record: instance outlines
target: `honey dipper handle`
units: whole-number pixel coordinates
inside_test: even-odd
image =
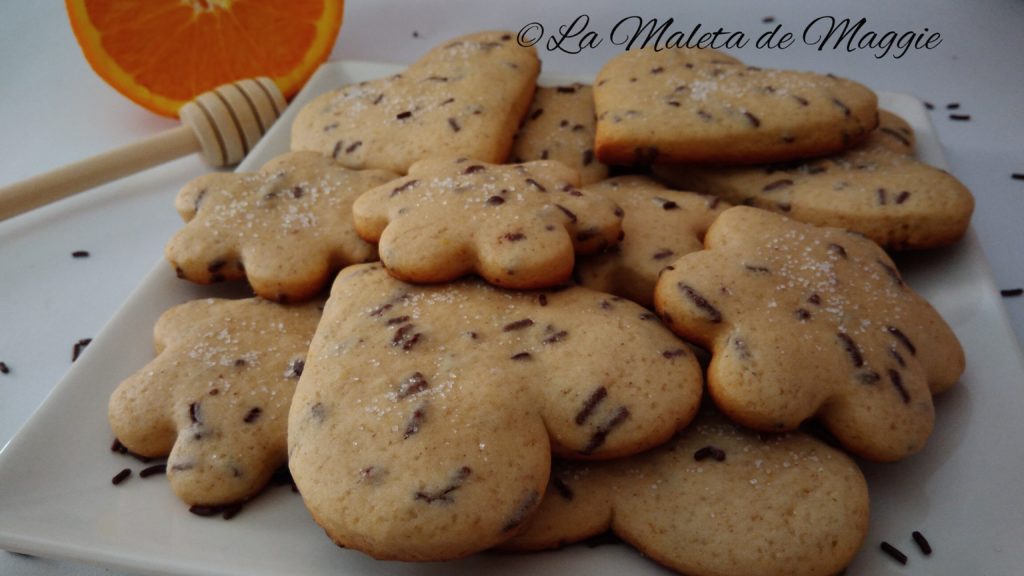
[[[0,221],[91,188],[200,150],[200,143],[190,126],[180,126],[139,142],[133,143],[13,184],[0,189]]]

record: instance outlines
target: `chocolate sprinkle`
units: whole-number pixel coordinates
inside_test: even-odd
[[[1011,178],[1015,180],[1024,180],[1024,173],[1011,173]]]
[[[902,382],[902,378],[899,372],[889,368],[888,373],[890,380],[899,393],[904,403],[910,403],[910,397]]]
[[[859,348],[854,340],[847,334],[843,332],[838,332],[837,336],[841,342],[844,349],[850,357],[854,367],[859,368],[864,366],[864,360]]]
[[[795,183],[790,179],[781,179],[772,182],[763,186],[762,191],[765,192],[769,192],[779,190],[779,189],[791,186]]]
[[[88,345],[91,343],[92,339],[90,338],[79,339],[73,346],[72,353],[72,362],[75,362]]]
[[[520,241],[526,238],[525,234],[518,232],[513,233],[511,232],[505,234],[502,238],[510,242]]]
[[[403,120],[408,118],[412,116],[412,112],[410,111],[404,111],[396,115],[396,119]]]
[[[594,433],[587,445],[582,452],[584,454],[591,454],[604,444],[609,433],[628,419],[630,413],[628,409],[623,406],[618,409],[615,414]]]
[[[289,366],[288,370],[286,372],[286,377],[291,378],[299,378],[302,374],[304,369],[305,363],[304,359],[295,359]]]
[[[486,204],[494,206],[504,204],[505,199],[500,196],[495,195],[490,197],[486,200]]]
[[[680,282],[677,286],[698,309],[704,312],[710,322],[719,324],[722,320],[722,314],[713,306],[700,294],[690,286]]]
[[[112,484],[116,486],[120,484],[125,480],[131,475],[131,470],[127,468],[124,468],[111,479]]]
[[[577,425],[583,425],[597,407],[607,396],[607,389],[603,386],[599,386],[584,403],[584,405],[576,415],[574,420]]]
[[[503,327],[503,332],[508,332],[523,329],[531,326],[534,324],[533,319],[525,318],[508,324]]]
[[[166,474],[167,467],[166,464],[157,464],[143,469],[139,473],[139,478],[146,478],[150,476],[157,475],[161,475]]]
[[[844,259],[848,258],[847,252],[843,246],[835,243],[830,243],[828,246],[828,250],[835,253]]]
[[[883,541],[880,545],[881,550],[898,562],[902,565],[906,565],[908,559],[906,555],[902,552],[887,542]]]
[[[1011,289],[1006,289],[1000,290],[1000,295],[1003,297],[1018,297],[1024,294],[1024,288],[1015,288]]]
[[[886,331],[898,339],[907,349],[912,355],[916,355],[916,347],[909,338],[899,329],[893,326],[887,326]]]
[[[673,359],[671,358],[681,357],[686,355],[686,350],[683,348],[676,348],[678,349],[666,350],[662,352],[662,356],[667,359]]]
[[[77,259],[82,258],[87,258],[90,256],[90,252],[83,250],[78,250],[71,253],[72,257]]]
[[[955,110],[960,108],[960,104],[955,102],[954,103],[950,103],[946,105],[946,109],[949,110]]]
[[[967,114],[950,114],[949,119],[956,121],[969,121],[971,118],[971,116]]]
[[[569,218],[570,222],[577,222],[577,216],[571,211],[563,206],[559,204],[554,205],[565,214]]]
[[[403,439],[407,439],[418,432],[426,417],[426,407],[424,403],[415,409],[407,424],[403,435]]]
[[[572,490],[566,483],[556,476],[551,476],[551,484],[559,495],[566,500],[572,501],[574,497],[574,494]]]
[[[701,448],[694,452],[693,457],[695,461],[702,461],[710,457],[716,461],[721,462],[726,459],[726,453],[722,449],[709,445]]]
[[[892,266],[886,263],[881,260],[875,260],[897,285],[901,286],[905,285],[897,270]]]
[[[925,555],[931,555],[932,549],[929,542],[921,532],[917,531],[912,531],[912,538],[919,548],[921,552]]]
[[[250,424],[258,420],[262,413],[262,409],[259,407],[252,407],[248,412],[243,419],[243,422]]]
[[[409,396],[421,392],[430,386],[428,382],[421,372],[417,371],[404,380],[400,385],[397,395],[397,399],[403,399]]]
[[[448,117],[448,123],[451,129],[455,132],[459,132],[462,128],[454,117]]]
[[[545,344],[550,344],[559,342],[563,340],[568,336],[568,332],[564,330],[556,332],[545,338],[542,342]]]
[[[524,181],[528,184],[535,187],[542,192],[547,192],[546,188],[538,182],[532,178],[528,178]]]
[[[417,491],[414,496],[414,500],[421,500],[430,503],[438,501],[449,503],[453,502],[452,493],[459,489],[472,472],[471,468],[467,466],[463,466],[454,473],[451,483],[443,489],[433,492]]]
[[[845,117],[849,117],[851,115],[851,111],[843,102],[836,98],[833,98],[831,102],[842,110]]]
[[[532,355],[528,352],[520,352],[511,356],[510,359],[516,361],[523,361],[532,360]]]
[[[761,124],[761,122],[759,118],[753,114],[745,111],[744,115],[754,128],[758,128]]]
[[[191,423],[201,423],[201,412],[200,405],[197,401],[189,404],[189,415]]]
[[[502,527],[502,532],[507,532],[516,528],[522,524],[529,516],[537,504],[540,499],[540,495],[535,491],[531,490],[516,508],[513,513]]]
[[[0,361],[0,373],[6,374],[10,374],[10,369],[8,365],[4,362]]]
[[[390,195],[392,197],[410,188],[418,183],[418,180],[411,180],[393,189]]]
[[[539,108],[535,110],[529,116],[530,120],[535,120],[541,116],[543,114],[544,110],[543,108]]]
[[[411,333],[415,326],[412,324],[405,324],[397,329],[392,339],[392,346],[399,347],[406,351],[411,350],[418,342],[421,336],[421,333]]]
[[[548,299],[546,294],[540,294],[538,298],[538,299],[540,306],[547,306],[548,302]]]

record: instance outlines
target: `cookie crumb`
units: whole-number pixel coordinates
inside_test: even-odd
[[[77,250],[71,253],[72,257],[76,259],[87,258],[91,255],[89,251],[83,250]]]
[[[888,542],[883,541],[880,545],[880,549],[902,565],[907,565],[908,557],[902,552]]]
[[[79,340],[73,345],[72,356],[72,362],[75,362],[88,345],[91,343],[92,339],[90,338],[84,338]]]
[[[914,541],[917,545],[921,552],[926,556],[931,555],[932,551],[930,544],[923,534],[919,531],[912,531],[912,537]]]
[[[1003,297],[1018,297],[1024,294],[1024,288],[1015,288],[1011,289],[1005,289],[1000,291],[1000,295]]]

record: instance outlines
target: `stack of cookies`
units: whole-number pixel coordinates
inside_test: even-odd
[[[923,448],[935,421],[932,396],[954,385],[964,368],[964,355],[953,332],[931,306],[907,286],[886,250],[939,247],[962,237],[973,209],[972,196],[954,177],[913,160],[913,132],[900,118],[878,109],[875,94],[856,82],[828,75],[754,68],[714,50],[638,50],[615,57],[589,85],[536,86],[540,60],[506,32],[483,32],[443,43],[398,75],[339,88],[308,103],[294,120],[291,151],[252,174],[210,174],[186,185],[176,203],[187,224],[167,245],[166,256],[181,277],[201,284],[245,278],[257,296],[251,299],[194,301],[168,311],[156,325],[157,358],[118,387],[109,404],[114,434],[131,452],[167,457],[171,488],[187,504],[211,506],[243,501],[255,495],[285,461],[312,517],[337,544],[383,559],[433,561],[459,558],[492,548],[526,551],[558,547],[610,530],[657,562],[686,574],[835,574],[853,558],[868,531],[867,482],[851,457],[892,463]],[[820,423],[835,439],[831,445],[801,430],[808,421]]]

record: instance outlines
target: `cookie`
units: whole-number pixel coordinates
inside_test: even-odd
[[[390,272],[399,279],[417,283],[445,282],[475,272],[494,285],[520,289],[542,288],[562,283],[570,277],[576,254],[594,253],[619,241],[623,213],[617,205],[600,195],[580,192],[577,172],[555,161],[541,161],[512,165],[494,165],[464,158],[456,160],[437,158],[416,163],[406,177],[368,191],[354,202],[353,214],[357,232],[366,240],[379,243],[380,258]]]
[[[608,176],[608,167],[596,160],[594,148],[595,117],[592,86],[574,82],[569,85],[537,88],[532,104],[514,141],[510,160],[516,163],[535,160],[555,160],[577,170],[584,185],[602,180]]]
[[[289,415],[289,467],[312,516],[336,543],[384,559],[422,561],[458,558],[495,545],[513,536],[539,503],[548,480],[552,452],[563,457],[597,459],[620,457],[661,444],[695,415],[701,393],[702,375],[692,353],[648,311],[628,301],[576,286],[548,292],[507,292],[474,279],[441,286],[409,285],[392,278],[378,263],[345,268],[337,277]]]
[[[347,169],[314,152],[294,152],[274,158],[255,173],[213,173],[196,178],[181,190],[176,199],[176,208],[187,224],[166,244],[165,255],[180,277],[202,284],[246,278],[256,294],[265,298],[284,302],[308,299],[322,290],[334,273],[347,264],[377,260],[376,247],[359,238],[352,223],[351,206],[357,196],[366,190],[394,179],[396,174],[379,170],[358,171]]]
[[[702,239],[711,223],[729,205],[716,197],[672,190],[645,176],[624,176],[603,181],[584,188],[586,192],[599,194],[616,202],[625,212],[622,227],[625,235],[622,241],[599,254],[581,258],[577,262],[574,272],[576,282],[590,288],[618,295],[652,308],[654,287],[661,270],[682,255],[703,249]]]
[[[180,499],[191,505],[223,505],[242,501],[258,493],[286,460],[287,415],[291,397],[303,369],[306,353],[321,314],[316,302],[287,307],[258,298],[239,300],[208,299],[193,301],[171,308],[160,317],[154,329],[156,358],[117,387],[109,400],[109,422],[116,437],[130,452],[149,457],[168,457],[167,470],[170,486]]]
[[[914,249],[940,247],[955,242],[966,232],[974,206],[973,196],[963,184],[948,172],[924,164],[914,159],[914,136],[911,127],[897,115],[881,111],[879,126],[865,142],[839,155],[783,165],[714,168],[664,165],[654,167],[655,174],[672,186],[714,194],[735,204],[746,204],[783,213],[799,221],[854,230],[891,249]]]
[[[934,416],[932,395],[952,386],[964,370],[964,355],[956,336],[936,311],[904,282],[894,264],[882,249],[865,237],[836,228],[820,228],[755,208],[740,206],[725,211],[712,225],[705,238],[705,250],[683,256],[661,275],[655,290],[655,306],[673,332],[710,350],[713,356],[707,374],[709,392],[716,405],[732,419],[748,427],[768,431],[793,430],[808,418],[818,418],[850,452],[873,461],[899,460],[921,449],[932,431]]]
[[[691,163],[749,164],[785,161],[840,152],[866,137],[877,124],[877,97],[871,90],[851,80],[808,72],[761,69],[744,65],[719,53],[679,49],[656,51],[648,49],[626,52],[608,61],[596,77],[594,93],[597,116],[596,151],[600,161],[611,164]]]
[[[535,49],[520,46],[511,32],[492,31],[478,33],[454,39],[435,48],[399,74],[390,77],[347,86],[318,97],[303,107],[295,119],[292,130],[292,149],[318,151],[351,168],[377,168],[403,173],[416,161],[433,155],[464,156],[498,164],[506,160],[518,125],[530,104],[540,67]]]
[[[867,534],[869,515],[868,489],[864,476],[851,458],[806,434],[765,435],[744,430],[712,411],[703,411],[694,422],[666,445],[636,456],[602,463],[557,463],[539,509],[519,535],[502,546],[504,550],[529,551],[558,547],[611,530],[653,560],[686,575],[830,576],[841,572],[857,552]]]

